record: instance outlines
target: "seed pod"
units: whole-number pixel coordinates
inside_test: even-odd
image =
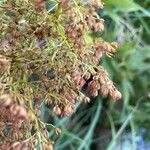
[[[101,91],[102,95],[106,97],[106,95],[107,97],[110,91],[107,85],[105,83],[103,86],[102,84]]]
[[[9,107],[11,104],[12,100],[10,96],[11,95],[6,94],[1,96],[0,97],[0,107]]]
[[[74,110],[73,107],[69,104],[65,106],[61,114],[61,116],[68,116],[73,113]]]
[[[90,79],[91,77],[91,73],[90,72],[86,72],[86,75],[85,73],[84,78],[86,81]]]
[[[5,72],[5,70],[6,72],[8,68],[9,70],[10,64],[9,60],[5,59],[7,58],[1,58],[1,54],[0,56],[0,74]]]
[[[61,133],[61,129],[56,127],[55,130],[56,135],[59,136]]]
[[[57,104],[55,107],[54,105],[53,111],[56,115],[60,115],[61,114],[61,110],[59,106]]]
[[[43,132],[42,132],[44,137],[47,138],[49,137],[49,132],[45,129],[44,128]]]
[[[89,103],[90,102],[90,98],[88,97],[84,97],[84,101],[85,103]]]
[[[21,106],[20,106],[18,114],[18,116],[20,119],[24,119],[27,118],[27,112],[25,108]]]
[[[122,98],[122,97],[121,93],[117,90],[116,90],[112,93],[111,94],[111,95],[114,100],[118,100]]]

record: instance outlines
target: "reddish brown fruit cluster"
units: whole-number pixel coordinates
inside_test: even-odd
[[[1,3],[0,12],[1,17],[0,36],[0,150],[15,149],[34,149],[38,144],[41,149],[45,149],[52,150],[53,142],[49,139],[48,132],[46,128],[47,124],[41,121],[40,118],[42,106],[46,106],[58,116],[67,116],[71,114],[75,111],[75,105],[77,101],[90,102],[90,97],[95,97],[101,93],[105,96],[110,96],[116,100],[121,98],[121,94],[115,87],[110,79],[106,70],[99,64],[104,53],[108,56],[112,56],[116,51],[117,45],[116,43],[109,43],[105,41],[100,37],[91,36],[98,32],[102,32],[104,29],[104,20],[97,15],[96,11],[104,6],[100,0],[77,1],[73,0],[52,0],[52,4],[47,0],[32,0],[28,1],[22,0],[16,1],[10,0]],[[58,136],[61,132],[58,128],[50,124],[54,129]],[[32,130],[35,134],[30,134]],[[7,134],[4,134],[6,128]]]

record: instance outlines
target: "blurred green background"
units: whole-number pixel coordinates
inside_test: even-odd
[[[119,101],[114,101],[109,98],[104,98],[99,96],[88,104],[77,104],[77,112],[68,118],[58,118],[48,111],[42,113],[49,113],[52,117],[50,121],[62,129],[62,134],[58,137],[53,137],[53,130],[49,128],[51,138],[56,139],[55,150],[127,150],[150,150],[150,78],[150,8],[150,0],[104,0],[105,6],[103,10],[99,10],[98,13],[105,19],[105,32],[100,35],[107,41],[117,41],[120,45],[114,58],[103,57],[101,62],[107,69],[116,86],[122,92],[123,98]]]

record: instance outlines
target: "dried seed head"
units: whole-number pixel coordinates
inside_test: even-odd
[[[102,4],[101,0],[88,0],[90,1],[90,5],[96,8],[96,9],[99,8],[103,8],[103,2]]]
[[[90,79],[91,77],[91,73],[90,72],[86,72],[86,75],[85,73],[84,78],[86,81]]]
[[[10,66],[10,61],[5,58],[2,57],[2,59],[0,54],[0,56],[0,73],[2,73],[8,70]]]
[[[21,119],[23,119],[27,118],[28,115],[26,109],[23,107],[21,105],[18,113],[18,117]]]
[[[0,107],[9,107],[11,105],[12,101],[12,100],[10,96],[11,95],[6,94],[1,96],[0,97]]]
[[[98,90],[100,89],[100,85],[98,81],[99,80],[93,80],[88,83],[88,88],[90,96],[95,97],[98,95]]]
[[[27,116],[27,112],[26,109],[22,106],[16,105],[18,104],[13,104],[10,108],[10,112],[12,113],[14,117],[21,119],[26,119],[28,115]]]
[[[61,129],[56,127],[55,130],[56,135],[59,136],[61,133]]]
[[[47,138],[49,137],[49,133],[47,129],[44,129],[43,131],[43,135],[46,139]]]
[[[33,143],[33,144],[35,148],[38,144],[38,139],[37,138],[33,138],[31,142]]]
[[[122,98],[122,97],[121,93],[117,90],[116,90],[112,93],[111,94],[111,95],[114,100],[118,100]]]
[[[11,112],[13,116],[17,116],[19,112],[20,108],[17,104],[13,104],[10,108],[10,112]]]
[[[92,100],[88,97],[84,97],[84,102],[86,103],[88,103]]]
[[[98,96],[98,90],[94,90],[90,93],[92,97],[94,97]]]
[[[69,104],[67,105],[66,105],[61,114],[63,116],[68,116],[74,112],[74,108]]]
[[[41,112],[42,111],[36,108],[35,110],[35,114],[38,118],[39,116],[40,118]]]
[[[94,53],[94,56],[93,60],[96,64],[100,62],[99,61],[102,56],[103,52],[99,50],[96,49]]]
[[[102,95],[106,97],[107,96],[109,95],[110,89],[112,89],[112,85],[110,84],[111,85],[107,84],[105,84],[101,86],[101,91]]]
[[[83,85],[84,87],[85,81],[78,70],[76,70],[72,72],[72,78],[76,85],[77,85],[78,89],[82,89]]]
[[[61,110],[59,106],[57,104],[55,107],[54,105],[53,111],[56,115],[60,115],[61,114]]]

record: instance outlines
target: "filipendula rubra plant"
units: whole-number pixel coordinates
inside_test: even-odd
[[[75,105],[76,101],[90,102],[90,97],[95,97],[100,93],[105,96],[109,95],[116,100],[121,98],[121,94],[115,87],[109,78],[107,72],[99,63],[102,56],[104,54],[111,56],[116,52],[117,44],[115,43],[108,43],[101,38],[91,36],[92,33],[101,32],[104,30],[104,20],[97,15],[96,10],[103,8],[103,3],[99,0],[78,1],[74,0],[55,0],[51,1],[45,0],[0,0],[0,20],[1,24],[0,29],[0,109],[0,149],[3,150],[11,149],[20,150],[36,149],[37,145],[41,149],[45,149],[49,150],[53,149],[53,143],[49,138],[45,123],[40,120],[40,107],[45,104],[56,114],[59,116],[67,116],[75,111]],[[54,127],[56,134],[61,133],[60,129],[52,125]]]

